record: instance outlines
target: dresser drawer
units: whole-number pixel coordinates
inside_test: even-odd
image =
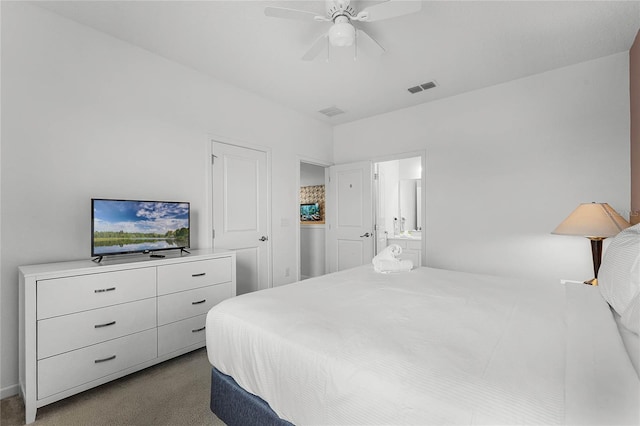
[[[204,347],[206,339],[205,325],[206,321],[206,314],[199,316],[168,324],[158,328],[158,356],[162,356],[189,346],[199,344]]]
[[[54,394],[117,372],[150,360],[157,356],[157,331],[153,329],[138,333],[38,361],[38,382],[37,391],[38,399],[45,398]]]
[[[37,281],[37,320],[41,319],[98,308],[156,296],[156,268],[142,268],[121,271],[42,280]]]
[[[150,298],[118,305],[56,317],[38,321],[38,342],[37,346],[38,360],[65,352],[135,333],[156,327],[156,298]]]
[[[232,296],[232,282],[225,283],[161,296],[158,297],[158,325],[163,325],[187,318],[207,313],[214,305]]]
[[[162,295],[231,281],[232,277],[232,261],[231,257],[224,257],[222,258],[210,259],[206,260],[159,266],[158,269],[158,295]]]

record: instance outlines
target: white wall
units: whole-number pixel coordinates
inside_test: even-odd
[[[629,95],[628,52],[610,56],[426,104],[338,126],[334,132],[334,160],[337,164],[426,149],[426,261],[428,266],[547,280],[571,279],[584,280],[593,277],[589,242],[584,238],[549,235],[551,231],[581,202],[604,201],[625,214],[628,210],[630,193],[629,174]]]
[[[325,167],[320,166],[313,164],[301,162],[300,165],[300,186],[303,187],[308,186],[325,185]]]
[[[2,325],[0,385],[3,397],[17,391],[18,369],[18,265],[86,258],[90,257],[90,197],[103,197],[184,200],[192,202],[194,232],[192,247],[210,247],[208,212],[207,150],[210,137],[270,147],[272,154],[272,233],[274,286],[291,281],[294,277],[284,278],[285,269],[297,270],[297,254],[294,227],[297,223],[299,156],[331,162],[332,129],[324,124],[103,34],[28,4],[2,2],[2,59],[1,267]]]

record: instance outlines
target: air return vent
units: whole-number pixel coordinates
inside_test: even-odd
[[[341,110],[341,109],[334,106],[317,111],[327,116],[328,117],[333,117],[333,116],[345,113],[345,111]]]
[[[420,92],[436,87],[436,82],[434,81],[429,81],[431,82],[424,83],[417,86],[411,87],[407,89],[411,94],[419,93]]]

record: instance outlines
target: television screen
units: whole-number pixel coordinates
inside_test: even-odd
[[[92,199],[92,256],[99,256],[174,249],[188,248],[190,243],[190,204],[185,202],[145,201],[101,199]]]
[[[319,203],[309,203],[307,204],[300,204],[300,221],[321,221],[320,208]]]

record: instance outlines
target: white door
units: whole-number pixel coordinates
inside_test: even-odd
[[[242,294],[271,287],[269,262],[270,256],[270,245],[268,229],[268,165],[266,152],[213,141],[212,149],[214,157],[212,194],[213,210],[214,248],[234,249],[237,256],[237,294]]]
[[[370,262],[374,254],[373,208],[372,201],[372,162],[360,162],[358,163],[339,165],[330,167],[330,179],[327,194],[327,264],[329,272],[334,272],[358,266]]]

